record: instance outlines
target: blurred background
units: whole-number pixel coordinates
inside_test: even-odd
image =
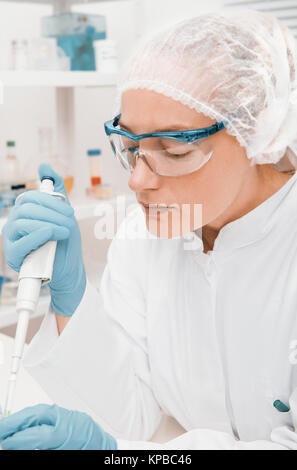
[[[63,175],[67,190],[81,228],[86,268],[91,281],[98,285],[106,260],[106,255],[110,240],[96,240],[94,234],[95,208],[106,201],[115,206],[117,195],[126,195],[129,202],[135,200],[127,185],[128,175],[115,160],[104,132],[103,123],[112,117],[116,87],[121,66],[142,37],[171,23],[197,15],[218,10],[223,7],[235,9],[250,8],[272,12],[291,28],[297,39],[297,0],[230,1],[216,0],[121,0],[98,1],[58,0],[0,1],[0,201],[0,233],[18,193],[37,187],[37,167],[43,161],[49,161],[59,173]],[[2,240],[0,235],[0,331],[14,335],[16,316],[14,309],[17,280],[16,274],[6,266],[3,255]],[[49,304],[48,292],[45,287],[36,316],[31,321],[28,340],[35,333]]]

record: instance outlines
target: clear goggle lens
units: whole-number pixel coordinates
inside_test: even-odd
[[[213,150],[210,138],[200,139],[191,143],[185,143],[170,139],[149,138],[138,141],[134,141],[117,134],[111,134],[110,140],[113,151],[120,161],[124,168],[133,171],[137,163],[138,158],[141,157],[153,172],[162,176],[179,176],[191,173],[200,169],[211,157]]]

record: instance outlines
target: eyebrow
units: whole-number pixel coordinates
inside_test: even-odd
[[[174,124],[176,125],[169,126],[165,128],[160,128],[153,131],[154,132],[162,132],[173,131],[190,130],[194,128],[190,128],[188,129],[184,127],[185,126]],[[126,125],[120,121],[117,123],[121,126],[120,127],[127,131],[131,133],[133,133],[131,129]]]

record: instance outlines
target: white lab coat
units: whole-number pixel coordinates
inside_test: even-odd
[[[101,285],[101,296],[89,282],[81,303],[63,333],[58,337],[54,313],[49,311],[25,358],[25,366],[58,405],[86,411],[106,430],[118,439],[119,449],[297,449],[297,353],[297,267],[297,172],[280,190],[252,211],[222,228],[211,251],[205,254],[200,236],[196,234],[190,250],[184,238],[164,240],[148,235],[141,207],[126,218],[111,246]],[[146,442],[158,427],[163,412],[172,416],[187,430],[185,434],[163,445]],[[277,399],[291,405],[291,411],[283,414],[274,408],[273,402]],[[134,233],[137,223],[141,228],[136,239],[128,240],[123,238]]]

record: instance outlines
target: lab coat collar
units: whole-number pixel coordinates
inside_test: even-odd
[[[264,237],[268,232],[272,230],[282,215],[289,213],[289,217],[296,213],[297,195],[297,171],[291,177],[280,189],[258,206],[243,216],[223,226],[216,238],[212,252],[228,251],[248,245]],[[203,252],[202,231],[201,229],[193,233],[200,239],[199,246],[199,251]]]

